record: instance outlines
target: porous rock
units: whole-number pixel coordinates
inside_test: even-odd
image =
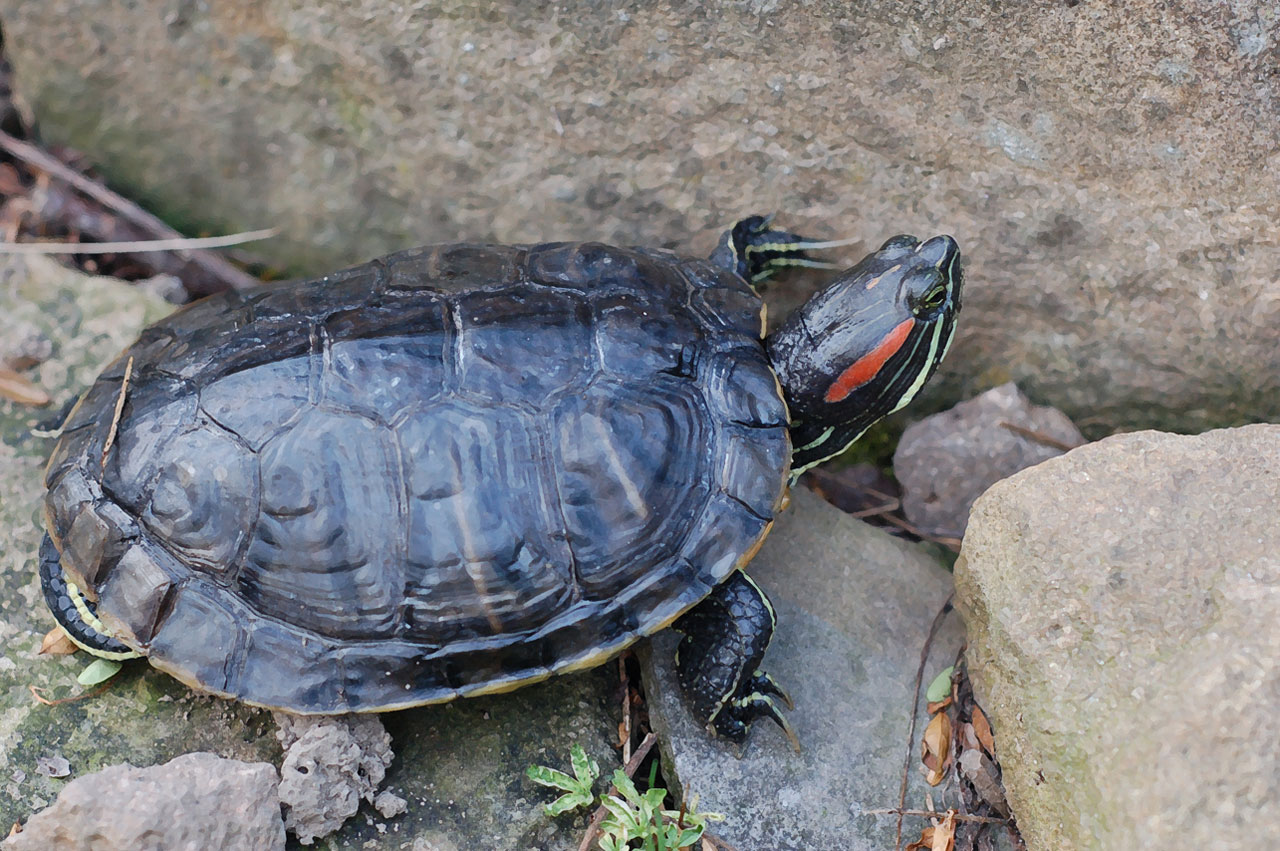
[[[263,763],[245,763],[202,752],[182,755],[162,765],[144,768],[118,764],[70,781],[51,806],[32,817],[20,832],[0,844],[5,851],[202,851],[213,848],[240,849],[244,851],[282,851],[285,846],[285,833],[276,792],[277,776],[273,766]]]
[[[956,571],[957,603],[967,625],[969,669],[975,692],[991,720],[1009,802],[1029,849],[1213,848],[1217,851],[1241,851],[1280,844],[1280,713],[1280,486],[1280,425],[1258,425],[1189,436],[1150,432],[1115,435],[1000,481],[975,504]]]
[[[972,504],[990,485],[1018,471],[1058,455],[1085,442],[1084,437],[1067,416],[1054,408],[1033,405],[1014,383],[1003,384],[946,411],[925,418],[907,427],[894,453],[894,473],[903,487],[902,506],[908,520],[922,531],[937,536],[960,538],[964,532]]]
[[[299,716],[277,711],[275,717],[280,728],[276,735],[285,751],[279,791],[287,828],[294,833],[302,844],[307,844],[336,830],[359,809],[361,798],[373,803],[394,757],[389,736],[377,715]],[[393,802],[387,800],[383,803],[394,810]]]

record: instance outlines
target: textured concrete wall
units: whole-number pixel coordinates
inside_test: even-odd
[[[285,235],[263,251],[300,270],[317,271],[417,243],[463,239],[529,240],[590,237],[710,249],[713,230],[745,212],[779,210],[808,233],[861,237],[869,248],[896,232],[953,232],[971,259],[962,328],[934,402],[1015,379],[1037,400],[1061,407],[1089,428],[1144,425],[1184,428],[1280,417],[1280,208],[1280,13],[1271,1],[956,2],[512,3],[238,0],[0,0],[0,14],[22,91],[33,102],[47,138],[86,149],[113,180],[189,230],[281,226]],[[773,315],[800,295],[783,289]]]

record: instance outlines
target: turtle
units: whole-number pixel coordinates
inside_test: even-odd
[[[874,422],[912,400],[951,346],[962,288],[961,254],[954,238],[896,236],[832,281],[769,334],[758,284],[785,266],[820,265],[807,252],[836,245],[773,228],[771,217],[749,216],[727,230],[708,259],[595,242],[524,245],[446,244],[403,251],[317,279],[214,295],[184,307],[147,329],[88,388],[67,416],[46,468],[45,534],[39,557],[41,588],[55,618],[76,645],[105,658],[147,657],[151,665],[202,691],[300,715],[379,712],[498,692],[601,664],[634,642],[672,624],[680,633],[676,671],[692,715],[713,734],[742,743],[754,721],[767,716],[795,738],[778,704],[792,705],[783,688],[759,667],[776,625],[773,607],[743,568],[758,551],[800,472],[843,451]]]

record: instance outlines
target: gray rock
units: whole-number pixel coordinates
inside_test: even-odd
[[[1275,201],[1280,194],[1280,80],[1274,73],[1278,33],[1273,0],[1183,0],[1172,15],[1162,0],[1110,4],[1036,0],[994,7],[987,1],[808,3],[799,14],[773,0],[721,6],[662,1],[626,7],[583,0],[544,5],[314,0],[232,5],[169,0],[87,4],[79,0],[0,0],[18,91],[31,100],[47,138],[85,149],[111,179],[192,232],[279,226],[281,238],[251,248],[312,273],[432,240],[593,238],[710,249],[714,231],[745,212],[778,210],[799,230],[863,239],[850,256],[896,232],[954,232],[970,257],[966,312],[952,356],[927,394],[950,403],[1010,380],[1083,423],[1188,429],[1280,417],[1280,349],[1273,342],[1280,311],[1273,278],[1280,263]],[[775,316],[802,294],[775,295]]]
[[[992,484],[1016,472],[1039,463],[1085,442],[1084,438],[1067,416],[1054,408],[1035,406],[1010,382],[907,427],[894,453],[894,473],[903,487],[902,505],[908,520],[923,531],[936,536],[962,538],[973,502]],[[1027,435],[1029,431],[1044,437],[1040,440]]]
[[[201,851],[216,848],[256,851],[284,851],[285,833],[276,793],[277,775],[273,765],[229,760],[207,753],[190,753],[162,765],[139,769],[129,765],[114,765],[68,782],[53,805],[33,817],[24,827],[22,832],[0,843],[4,851]]]
[[[394,757],[389,737],[377,715],[303,716],[274,712],[279,729],[276,734],[284,750],[279,795],[284,810],[286,827],[306,846],[336,830],[358,811],[362,798],[372,803]]]
[[[31,328],[52,342],[50,357],[23,373],[55,397],[48,409],[23,408],[0,398],[0,825],[23,821],[55,799],[68,781],[39,772],[40,759],[64,758],[73,778],[115,763],[158,764],[195,749],[247,762],[282,762],[274,724],[266,711],[197,694],[141,662],[127,664],[101,695],[51,708],[33,700],[28,685],[55,699],[78,694],[75,676],[87,663],[82,654],[58,658],[37,656],[43,634],[55,625],[42,601],[36,574],[36,555],[42,534],[43,461],[52,443],[37,426],[81,390],[143,327],[172,308],[119,281],[81,275],[43,258],[0,257],[0,341],[32,336]],[[385,783],[408,801],[409,812],[388,822],[370,807],[318,845],[325,848],[403,849],[514,848],[554,851],[576,848],[586,816],[548,820],[539,808],[555,796],[524,779],[524,767],[536,762],[565,768],[572,743],[579,742],[604,768],[618,764],[613,742],[620,708],[611,698],[618,681],[612,669],[561,678],[517,692],[381,716],[395,740],[399,757],[388,772]]]
[[[1235,851],[1279,844],[1280,717],[1274,710],[1280,698],[1280,425],[1258,425],[1191,436],[1145,432],[1121,435],[1083,447],[998,483],[975,504],[956,573],[958,604],[968,626],[971,682],[993,725],[1009,803],[1030,849],[1208,848]]]
[[[725,813],[726,821],[711,826],[712,832],[740,849],[842,848],[857,851],[892,847],[897,818],[868,811],[897,807],[905,751],[912,749],[912,787],[907,807],[924,807],[923,783],[916,768],[919,744],[907,741],[916,668],[929,628],[951,589],[948,572],[918,549],[845,515],[806,490],[796,490],[791,509],[782,516],[749,570],[775,603],[779,625],[764,666],[792,695],[797,707],[788,716],[802,742],[802,753],[794,754],[782,733],[766,721],[757,723],[740,759],[732,745],[712,738],[693,721],[681,699],[671,661],[677,637],[671,630],[654,638],[652,652],[642,656],[650,714],[659,736],[669,783],[704,810]],[[954,616],[935,642],[929,677],[949,664],[962,640]]]

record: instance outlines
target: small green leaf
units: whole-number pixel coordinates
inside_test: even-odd
[[[620,769],[615,769],[612,778],[613,784],[628,802],[634,805],[639,805],[641,801],[641,797],[633,781]]]
[[[573,778],[563,772],[545,766],[531,765],[526,770],[526,777],[538,784],[571,792],[578,791],[580,784]]]
[[[544,805],[543,809],[548,816],[553,818],[581,807],[588,806],[593,802],[593,796],[589,793],[575,793],[566,793],[549,804]]]
[[[926,692],[926,700],[931,703],[936,703],[945,699],[951,694],[952,684],[951,680],[954,666],[947,666],[930,684]]]
[[[98,658],[89,664],[77,677],[77,681],[82,685],[88,687],[104,682],[116,674],[122,667],[121,662],[102,658]]]
[[[574,744],[571,750],[571,761],[574,772],[578,779],[590,786],[599,775],[599,767],[595,761],[588,758],[581,744]]]

